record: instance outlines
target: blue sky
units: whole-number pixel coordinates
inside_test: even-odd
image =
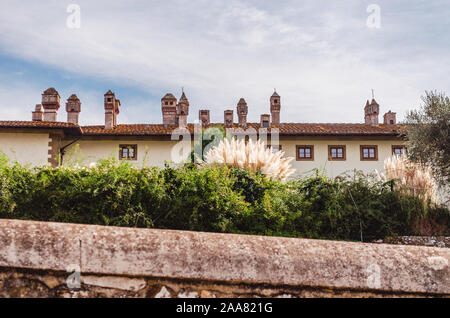
[[[401,121],[407,110],[420,106],[420,97],[426,89],[449,92],[450,46],[450,0],[408,1],[391,0],[387,1],[322,1],[318,0],[252,1],[181,0],[165,1],[20,1],[0,0],[0,120],[29,120],[35,104],[40,103],[41,94],[47,87],[56,87],[64,102],[74,92],[82,101],[81,124],[103,124],[103,94],[110,88],[122,102],[119,123],[161,123],[160,98],[169,91],[179,97],[182,86],[191,102],[189,121],[197,119],[199,109],[211,109],[212,121],[222,121],[224,109],[235,109],[240,96],[248,101],[250,121],[258,121],[260,113],[269,113],[269,98],[275,87],[282,98],[281,120],[285,122],[362,122],[364,101],[371,97],[372,87],[383,112],[396,111]],[[69,4],[80,5],[80,29],[71,29],[66,26]],[[380,7],[380,28],[369,28],[366,22],[371,13],[366,10],[371,3]],[[66,120],[64,107],[59,110],[59,120]]]

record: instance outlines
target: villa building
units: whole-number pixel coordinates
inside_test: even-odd
[[[161,100],[162,124],[119,124],[117,119],[122,105],[113,92],[108,91],[104,96],[105,121],[103,125],[93,126],[82,126],[78,124],[81,111],[81,103],[77,95],[71,95],[66,102],[67,121],[61,122],[56,120],[60,106],[60,94],[53,88],[48,88],[42,95],[42,102],[35,107],[31,121],[0,121],[0,150],[12,160],[35,166],[47,164],[55,166],[67,161],[76,152],[88,163],[114,155],[120,160],[128,160],[133,163],[160,166],[172,160],[173,147],[179,143],[178,137],[173,140],[173,133],[181,130],[190,134],[190,144],[194,143],[196,124],[188,123],[189,107],[189,100],[183,92],[179,100],[172,94],[166,94]],[[295,123],[281,122],[281,98],[275,91],[269,99],[268,107],[271,114],[262,114],[258,123],[247,122],[248,107],[246,102],[242,97],[236,105],[237,121],[236,123],[233,110],[225,110],[223,123],[210,123],[210,110],[200,110],[198,120],[202,128],[219,127],[233,131],[238,135],[260,138],[264,135],[268,144],[273,144],[274,151],[280,149],[295,159],[292,163],[298,174],[305,173],[315,168],[324,169],[331,177],[353,169],[371,172],[375,169],[383,171],[383,160],[395,154],[405,153],[405,131],[396,123],[396,113],[390,111],[384,114],[382,123],[379,123],[380,107],[374,99],[366,102],[364,109],[364,123]]]

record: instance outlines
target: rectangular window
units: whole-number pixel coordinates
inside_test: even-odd
[[[119,160],[137,160],[137,145],[119,145]]]
[[[395,155],[407,155],[407,150],[406,146],[400,145],[393,145],[392,148],[392,154]]]
[[[361,161],[377,161],[378,159],[378,147],[375,145],[361,145],[360,148],[360,157]]]
[[[296,157],[297,161],[305,160],[309,160],[310,161],[314,160],[314,146],[312,145],[297,145],[296,148]]]
[[[262,123],[262,127],[265,128],[269,128],[269,121],[263,121]]]
[[[346,160],[346,146],[344,145],[329,145],[328,148],[328,158],[330,161],[335,160]]]

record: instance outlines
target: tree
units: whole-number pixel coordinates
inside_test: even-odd
[[[413,110],[408,112],[405,123],[407,124],[408,136],[409,140],[407,144],[408,148],[408,155],[411,161],[429,165],[432,169],[435,176],[442,185],[448,186],[450,182],[450,99],[443,93],[438,93],[435,91],[428,92],[422,98],[423,104],[419,110]]]

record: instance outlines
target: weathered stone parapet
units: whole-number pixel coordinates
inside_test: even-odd
[[[407,245],[411,245],[426,246],[435,247],[450,248],[450,236],[400,236],[398,237],[387,238],[376,243],[383,243],[396,244]]]
[[[33,287],[52,297],[69,296],[119,296],[140,297],[185,296],[192,297],[233,296],[304,297],[370,296],[450,296],[450,250],[445,248],[360,243],[194,232],[124,228],[99,226],[10,220],[0,220],[0,289],[3,297],[10,290],[10,294],[33,295]],[[66,287],[67,270],[74,271],[78,267],[81,273],[81,287],[73,289]]]

